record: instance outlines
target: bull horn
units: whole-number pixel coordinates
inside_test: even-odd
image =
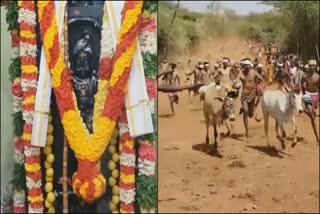
[[[196,84],[188,86],[189,85],[183,86],[158,86],[158,91],[167,93],[170,92],[176,92],[186,90],[197,90],[201,87],[205,85],[206,84],[201,83],[197,83],[199,84]]]

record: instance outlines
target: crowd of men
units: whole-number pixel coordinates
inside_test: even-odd
[[[239,91],[241,86],[241,102],[242,106],[239,113],[243,114],[246,131],[248,126],[248,117],[253,117],[256,108],[266,86],[276,82],[279,90],[286,92],[293,90],[302,90],[303,94],[303,100],[306,106],[305,111],[309,116],[314,118],[316,114],[315,109],[317,109],[319,101],[319,66],[316,60],[310,60],[305,65],[295,54],[281,55],[278,51],[274,54],[266,53],[265,67],[262,63],[262,57],[260,56],[253,60],[249,58],[245,58],[237,62],[231,60],[227,57],[222,58],[215,61],[212,66],[208,60],[204,60],[199,59],[196,63],[193,63],[190,57],[184,66],[179,59],[176,63],[168,63],[165,59],[162,63],[162,71],[169,71],[167,74],[162,76],[161,80],[170,85],[179,85],[184,83],[188,85],[193,85],[198,83],[202,83],[206,85],[214,84],[224,89],[226,93],[235,90]],[[179,95],[175,92],[168,94],[170,100],[171,108],[174,113],[173,103],[178,103]],[[188,91],[190,97],[193,91]]]

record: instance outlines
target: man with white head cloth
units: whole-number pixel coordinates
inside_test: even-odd
[[[291,81],[289,73],[285,71],[284,64],[279,62],[277,64],[277,68],[276,72],[275,79],[278,83],[278,89],[284,90],[286,92],[290,91],[290,83]]]
[[[319,137],[316,125],[315,126],[316,109],[318,108],[319,102],[319,83],[320,83],[319,79],[319,75],[316,71],[316,67],[317,63],[315,60],[310,60],[309,63],[309,67],[308,71],[304,73],[302,79],[302,83],[303,99],[306,106],[305,113],[310,117],[312,124],[313,129],[318,143],[319,145]]]
[[[214,78],[215,74],[217,74],[219,69],[219,66],[216,62],[213,67],[213,69],[209,69],[208,74],[208,78],[210,82],[214,82],[215,81]]]
[[[228,67],[229,62],[228,59],[223,59],[222,63],[222,67],[220,68],[219,69],[217,74],[215,74],[214,79],[219,80],[216,82],[219,82],[220,86],[224,89],[226,93],[232,89],[232,80],[230,78],[230,67]]]
[[[260,97],[262,93],[263,88],[261,88],[263,81],[263,77],[255,70],[251,67],[252,63],[248,60],[244,60],[243,65],[244,63],[244,69],[239,74],[237,78],[239,80],[242,82],[242,88],[241,101],[242,107],[239,114],[243,113],[243,119],[245,127],[247,139],[248,137],[248,117],[252,118],[254,114],[256,108],[259,103],[259,99],[258,98],[256,103],[256,96]]]

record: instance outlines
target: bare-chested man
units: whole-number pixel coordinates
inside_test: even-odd
[[[218,73],[219,66],[216,62],[216,64],[214,64],[213,69],[209,69],[208,72],[208,80],[211,82],[209,83],[214,82],[214,76],[217,72]]]
[[[305,113],[310,117],[312,125],[318,143],[319,145],[319,137],[316,125],[315,126],[316,109],[318,108],[319,102],[319,75],[316,71],[316,64],[317,64],[315,60],[310,60],[309,63],[309,68],[308,72],[304,73],[302,79],[302,83],[303,99],[306,106]]]
[[[231,66],[229,75],[231,80],[233,81],[237,79],[237,77],[241,71],[240,64],[241,63],[235,63]]]
[[[208,79],[209,71],[209,63],[207,59],[206,61],[204,61],[203,65],[203,69],[201,70],[200,75],[199,81],[202,83],[206,83],[206,84],[210,82],[209,77]]]
[[[216,75],[215,73],[214,79],[217,79],[219,83],[222,88],[224,88],[226,93],[232,89],[232,80],[230,78],[230,67],[228,67],[229,62],[228,59],[223,59],[222,63],[222,68],[219,69],[217,73]]]
[[[184,70],[184,78],[185,80],[183,81],[189,85],[192,85],[193,84],[193,80],[190,80],[192,79],[188,76],[186,74],[191,72],[193,69],[191,62],[191,58],[188,58],[187,63],[186,70]]]
[[[284,90],[286,92],[290,91],[290,83],[291,81],[289,73],[285,70],[283,63],[277,63],[275,79],[278,83],[278,89]]]
[[[180,60],[177,61],[177,66],[173,74],[173,78],[176,85],[178,85],[176,84],[180,85],[180,74],[183,69],[182,64]]]
[[[243,64],[244,64],[244,68],[242,72],[239,74],[238,78],[242,83],[242,87],[243,87],[242,91],[241,100],[242,107],[240,111],[240,115],[243,111],[243,119],[245,127],[246,133],[247,139],[248,137],[248,117],[252,118],[254,114],[254,112],[258,103],[254,102],[256,101],[256,96],[260,96],[261,92],[259,88],[259,83],[263,82],[263,78],[256,70],[252,69],[250,60],[245,60]]]
[[[172,63],[170,63],[167,68],[166,71],[159,74],[158,73],[158,78],[161,78],[162,75],[164,79],[165,77],[166,83],[165,81],[164,85],[174,85],[173,73],[175,72],[176,64]],[[179,100],[179,96],[178,96],[177,92],[170,92],[169,91],[168,96],[170,103],[170,105],[172,113],[172,115],[175,115],[174,107],[174,103],[178,104]]]
[[[218,64],[219,68],[222,68],[222,60],[220,59],[216,59],[216,63]]]
[[[188,72],[185,72],[185,74],[189,82],[188,86],[189,85],[191,85],[199,83],[200,78],[201,70],[204,68],[202,62],[201,64],[201,60],[199,60],[197,65],[195,65],[195,68]],[[188,91],[188,95],[189,97],[196,92],[189,90]]]

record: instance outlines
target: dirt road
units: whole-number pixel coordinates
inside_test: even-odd
[[[186,92],[180,92],[180,103],[175,107],[176,115],[172,118],[167,94],[159,93],[159,105],[158,109],[159,119],[159,148],[159,212],[315,212],[319,213],[319,147],[316,143],[310,122],[306,115],[296,116],[298,130],[299,142],[294,148],[290,147],[293,138],[293,132],[291,124],[287,124],[285,128],[288,137],[286,141],[287,149],[284,154],[269,151],[266,147],[262,121],[258,123],[253,119],[249,119],[249,141],[246,140],[244,127],[241,116],[237,116],[236,121],[232,123],[232,138],[224,138],[220,144],[219,150],[222,157],[206,153],[212,147],[205,145],[205,127],[202,106],[197,97],[189,101]],[[275,135],[273,120],[269,120],[270,140],[280,151],[281,146]],[[210,143],[213,143],[213,131],[211,127],[210,132]],[[235,111],[239,112],[239,103],[237,102]],[[261,118],[261,110],[259,105],[258,114]],[[221,127],[219,132],[225,132],[225,128]]]

